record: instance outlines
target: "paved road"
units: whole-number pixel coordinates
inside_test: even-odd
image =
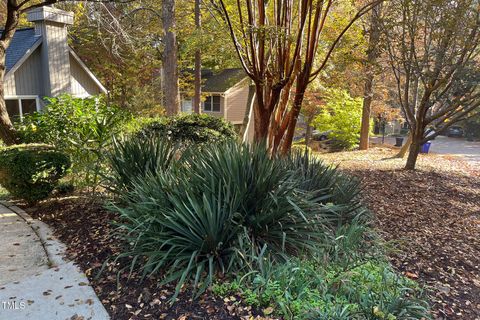
[[[464,139],[460,138],[451,138],[443,136],[439,136],[433,141],[429,152],[440,154],[450,155],[454,155],[459,156],[463,158],[467,161],[480,166],[480,142],[469,142]],[[395,138],[387,137],[386,136],[385,141],[386,144],[395,145]],[[379,143],[381,142],[381,138],[372,138],[372,142]]]
[[[452,138],[440,136],[433,140],[431,147],[431,152],[442,154],[448,154],[457,155],[461,156],[470,162],[473,162],[480,165],[480,142],[471,142],[461,138]]]

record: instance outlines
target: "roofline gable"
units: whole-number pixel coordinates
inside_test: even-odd
[[[238,86],[243,82],[246,82],[247,79],[247,82],[249,78],[250,77],[246,76],[239,81],[228,88],[224,93],[227,94],[233,89]],[[247,86],[249,85],[247,84],[246,84]]]
[[[9,75],[14,73],[35,51],[40,45],[43,41],[43,38],[40,37],[25,53],[15,64],[11,69],[9,69],[5,76],[6,77]]]
[[[92,80],[93,80],[105,95],[106,93],[107,95],[108,91],[102,84],[98,79],[85,64],[81,59],[70,46],[69,49],[70,53]]]
[[[239,84],[243,82],[250,77],[246,76],[240,80],[237,82],[236,82],[230,86],[229,86],[227,90],[219,92],[218,91],[214,91],[204,90],[202,88],[202,93],[220,94],[226,94],[235,87],[239,85]]]

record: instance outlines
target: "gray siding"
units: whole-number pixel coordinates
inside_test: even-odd
[[[42,49],[44,66],[48,66],[48,70],[45,74],[49,75],[50,88],[50,92],[46,91],[44,95],[53,96],[57,96],[63,93],[67,93],[71,92],[70,73],[69,49],[67,41],[67,29],[65,25],[53,22],[44,23],[44,31],[47,36],[44,36],[43,48]]]
[[[5,95],[8,96],[12,96],[16,95],[15,83],[14,74],[12,73],[5,77],[4,85]]]
[[[90,76],[81,66],[77,60],[71,55],[70,56],[71,85],[72,94],[80,97],[100,94],[101,90],[97,84]]]
[[[15,76],[16,95],[40,95],[43,93],[42,78],[41,56],[39,49],[38,49],[33,52],[25,62],[14,72]]]

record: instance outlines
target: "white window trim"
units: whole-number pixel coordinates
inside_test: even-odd
[[[36,111],[39,112],[40,110],[40,100],[39,96],[35,95],[18,95],[14,96],[6,96],[5,95],[4,100],[18,100],[19,112],[20,119],[23,119],[23,111],[22,104],[21,100],[23,99],[36,100]]]
[[[206,110],[205,107],[205,101],[202,102],[202,111],[208,113],[221,113],[222,111],[221,99],[223,95],[222,94],[218,94],[212,93],[206,96],[206,98],[212,97],[212,110]],[[214,111],[213,108],[213,97],[216,96],[220,97],[220,107],[219,111]]]

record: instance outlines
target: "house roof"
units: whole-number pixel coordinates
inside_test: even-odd
[[[204,85],[202,89],[205,92],[224,92],[226,91],[242,80],[247,76],[243,69],[238,68],[232,69],[224,69],[216,73],[210,70],[202,70],[202,79],[205,79]]]
[[[9,46],[6,51],[6,71],[7,73],[24,57],[28,50],[32,48],[37,42],[41,40],[42,36],[35,35],[35,31],[34,28],[27,28],[23,29],[17,29],[15,33]]]

